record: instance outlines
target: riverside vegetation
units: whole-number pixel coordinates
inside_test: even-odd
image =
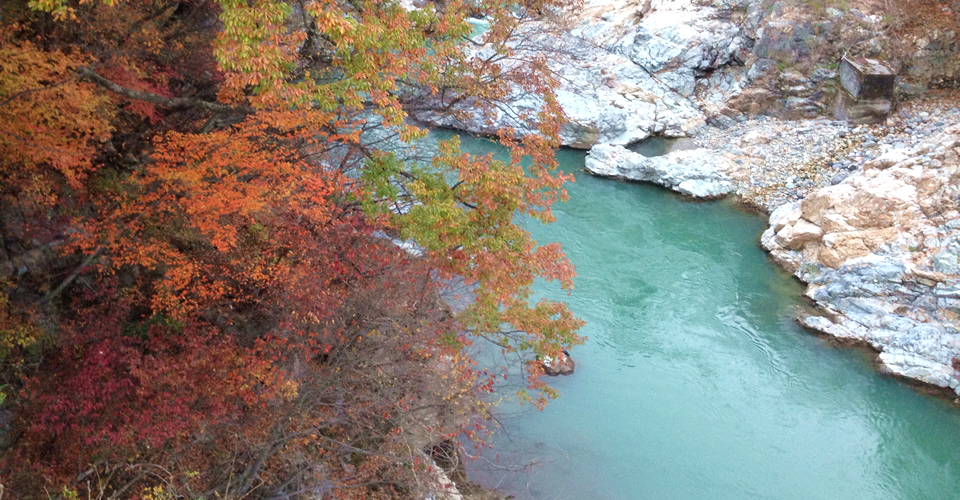
[[[560,301],[529,301],[534,279],[556,280],[569,290],[574,270],[557,244],[540,246],[511,220],[518,211],[548,223],[570,177],[552,171],[561,115],[553,96],[554,79],[539,57],[523,61],[508,41],[541,13],[562,11],[562,1],[454,1],[416,6],[381,1],[187,0],[126,1],[12,0],[2,2],[0,50],[0,410],[0,482],[4,499],[62,498],[438,498],[458,494],[432,460],[457,435],[484,446],[486,398],[500,372],[478,366],[464,349],[478,339],[523,359],[554,356],[583,340],[576,333],[581,324]],[[410,145],[427,134],[406,120],[409,110],[437,95],[448,101],[434,112],[454,111],[449,103],[472,99],[492,110],[514,84],[543,97],[536,134],[517,138],[507,126],[496,131],[511,153],[507,160],[463,154],[452,139],[428,157]],[[455,314],[440,301],[438,287],[455,276],[474,286],[471,304]],[[539,407],[556,394],[540,380],[542,368],[531,363],[521,398]],[[483,60],[468,57],[469,16],[490,20],[481,41],[496,50]],[[423,251],[408,255],[390,240],[414,238]]]

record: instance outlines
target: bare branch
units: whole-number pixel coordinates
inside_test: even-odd
[[[7,135],[21,142],[26,146],[35,149],[46,152],[73,156],[78,153],[52,148],[48,148],[36,145],[29,139],[22,137],[17,134],[0,129],[0,133]]]
[[[81,79],[90,81],[110,91],[131,99],[144,101],[170,108],[199,108],[216,113],[250,114],[254,112],[253,108],[245,106],[233,106],[196,99],[180,97],[176,98],[170,98],[157,95],[124,87],[113,82],[98,74],[88,67],[79,67],[76,72]]]
[[[65,289],[73,280],[77,278],[84,268],[90,265],[93,261],[99,257],[102,252],[102,247],[97,249],[94,253],[89,256],[55,289],[49,293],[43,298],[43,302],[49,302]]]
[[[8,104],[12,101],[18,98],[28,94],[45,90],[53,89],[62,85],[74,79],[68,78],[54,84],[42,87],[23,90],[12,95],[0,103],[0,107],[4,106]]]

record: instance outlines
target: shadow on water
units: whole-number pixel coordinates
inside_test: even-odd
[[[802,289],[790,276],[775,269],[755,241],[765,222],[726,203],[686,203],[656,187],[593,178],[582,173],[584,152],[560,150],[561,168],[577,177],[568,188],[572,200],[554,207],[557,223],[546,225],[518,218],[540,243],[559,241],[577,268],[576,290],[569,296],[550,283],[537,286],[538,295],[567,302],[575,314],[585,319],[588,343],[571,352],[579,365],[574,376],[548,380],[563,395],[540,413],[507,400],[497,410],[506,432],[494,438],[493,450],[469,465],[473,479],[525,499],[936,499],[957,498],[960,490],[960,414],[943,401],[922,395],[896,380],[879,377],[859,351],[833,348],[824,339],[804,333],[792,319]],[[489,142],[463,138],[464,150],[479,153],[492,151]]]

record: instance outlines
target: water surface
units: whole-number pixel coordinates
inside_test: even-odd
[[[765,222],[722,203],[687,203],[656,187],[594,178],[582,172],[584,154],[574,151],[560,151],[562,168],[578,177],[569,188],[571,201],[555,206],[556,224],[524,223],[541,243],[560,241],[577,268],[576,290],[569,296],[548,284],[538,287],[540,295],[564,301],[586,322],[587,344],[572,351],[579,368],[573,376],[549,380],[563,395],[540,413],[507,401],[500,406],[497,417],[504,426],[487,458],[470,464],[472,478],[525,499],[960,499],[960,413],[941,400],[922,395],[902,383],[878,376],[865,352],[828,346],[825,341],[801,330],[792,319],[801,289],[790,277],[774,268],[755,242]],[[464,138],[464,150],[486,151],[490,144]],[[532,463],[523,474],[509,471]]]

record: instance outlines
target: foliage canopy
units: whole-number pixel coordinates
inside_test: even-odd
[[[500,373],[478,367],[463,348],[478,338],[492,341],[505,351],[553,355],[583,340],[575,334],[581,324],[561,302],[530,302],[532,282],[540,277],[572,287],[573,268],[557,245],[540,246],[512,220],[520,212],[549,223],[551,204],[566,197],[553,157],[562,116],[551,91],[555,83],[543,59],[519,60],[511,42],[531,21],[570,6],[554,0],[452,1],[406,5],[394,1],[282,0],[79,0],[5,1],[0,41],[0,375],[2,431],[0,481],[15,498],[274,498],[412,498],[437,485],[422,449],[436,440],[465,434],[483,442],[477,418],[489,412],[483,397]],[[427,134],[407,118],[411,108],[428,105],[443,113],[467,99],[486,117],[513,92],[541,93],[546,103],[536,117],[541,135],[520,137],[504,126],[497,138],[512,151],[507,161],[461,153],[456,140],[443,142],[431,158],[414,158],[412,144]],[[440,301],[436,284],[457,276],[474,285],[476,299],[455,315]],[[537,406],[554,394],[530,364],[528,384]],[[419,257],[403,253],[384,234],[413,239],[426,250]],[[471,37],[470,16],[491,21],[481,39]]]

